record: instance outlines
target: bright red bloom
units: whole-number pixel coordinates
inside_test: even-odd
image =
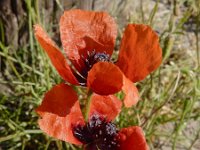
[[[111,63],[110,58],[112,54],[117,33],[117,28],[113,18],[111,18],[106,12],[98,12],[79,10],[69,10],[71,11],[66,11],[60,20],[60,31],[62,44],[67,57],[71,61],[72,65],[68,64],[66,59],[54,42],[50,39],[41,26],[35,24],[35,34],[37,39],[50,58],[55,68],[64,80],[72,84],[86,86],[91,89],[96,93],[102,95],[108,95],[113,94],[121,90],[125,93],[124,103],[127,108],[138,102],[139,97],[137,89],[132,82],[136,82],[143,79],[160,65],[162,58],[161,49],[159,45],[159,40],[157,34],[147,25],[129,24],[126,28],[122,40],[118,60],[116,64]]]
[[[118,130],[112,121],[119,113],[121,109],[122,103],[116,97],[112,95],[108,96],[101,96],[94,93],[91,97],[91,101],[90,110],[89,114],[90,118],[87,123],[84,120],[80,108],[77,95],[75,91],[69,86],[63,83],[53,87],[51,90],[46,93],[42,103],[37,109],[37,113],[41,116],[39,123],[40,128],[49,135],[58,139],[74,144],[79,145],[83,145],[85,150],[97,150],[97,146],[99,149],[108,150],[147,150],[148,148],[142,129],[138,126],[134,126]]]

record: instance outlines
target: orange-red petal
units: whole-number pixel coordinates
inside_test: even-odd
[[[123,77],[123,85],[122,89],[125,95],[124,99],[124,103],[125,107],[130,107],[134,105],[138,102],[139,98],[139,93],[136,86],[135,87],[134,83],[124,76]]]
[[[119,56],[117,64],[127,77],[134,82],[135,82],[139,81],[143,79],[149,74],[153,71],[158,68],[158,67],[161,63],[162,59],[162,51],[159,44],[159,39],[157,35],[148,25],[144,25],[140,24],[139,25],[135,24],[129,24],[125,30],[121,43]]]
[[[61,39],[64,49],[66,52],[69,59],[76,60],[80,59],[80,55],[85,55],[87,52],[95,49],[97,51],[104,51],[109,54],[111,55],[113,50],[116,37],[117,33],[117,28],[113,18],[109,16],[106,12],[98,12],[82,10],[75,9],[73,10],[65,11],[63,16],[61,17],[60,22],[60,27]]]
[[[69,86],[63,83],[53,87],[51,90],[46,93],[41,105],[36,109],[36,111],[41,117],[41,119],[39,119],[39,125],[41,130],[42,130],[49,135],[55,138],[68,142],[75,144],[81,144],[73,135],[72,131],[73,125],[76,125],[77,123],[84,124],[84,120],[81,112],[78,100],[78,98],[75,91]]]
[[[114,120],[116,116],[120,113],[122,104],[121,102],[116,96],[112,95],[106,96],[102,96],[97,94],[93,94],[91,98],[90,112],[89,115],[92,116],[94,114],[98,114],[103,116],[109,121],[110,121]]]
[[[91,89],[96,93],[102,95],[108,95],[113,94],[121,90],[123,83],[123,74],[117,66],[111,63],[107,62],[99,62],[95,64],[89,72],[88,74],[87,81],[87,86]]]
[[[148,146],[145,139],[143,132],[141,128],[137,126],[134,126],[130,127],[121,129],[119,133],[120,141],[120,150],[148,150]]]
[[[78,84],[78,82],[74,75],[73,74],[71,69],[66,60],[66,59],[56,45],[47,34],[40,25],[35,25],[34,27],[35,31],[35,35],[38,41],[44,50],[45,50],[49,57],[52,63],[62,78],[68,82],[72,84]]]

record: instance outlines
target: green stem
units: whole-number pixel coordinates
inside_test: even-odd
[[[89,117],[90,106],[91,104],[91,98],[92,92],[93,91],[89,90],[87,95],[87,99],[85,107],[84,116],[85,121],[87,122]]]

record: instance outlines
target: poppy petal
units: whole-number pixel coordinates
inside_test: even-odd
[[[96,93],[102,95],[108,95],[113,94],[121,90],[121,89],[123,85],[123,74],[117,66],[111,63],[107,62],[97,62],[88,73],[87,82],[87,86],[91,89]]]
[[[51,90],[46,93],[41,105],[36,109],[36,112],[42,117],[39,121],[39,125],[41,130],[42,130],[49,135],[55,138],[68,142],[75,144],[81,144],[73,135],[72,131],[73,125],[78,124],[76,123],[84,124],[84,120],[82,115],[78,101],[78,98],[76,92],[69,86],[63,83],[53,87]]]
[[[136,82],[142,80],[149,74],[153,71],[158,68],[158,67],[161,63],[162,59],[162,51],[159,44],[159,39],[157,35],[150,27],[151,26],[145,25],[129,24],[125,30],[121,43],[119,56],[117,64],[124,73],[131,81]]]
[[[102,96],[97,94],[93,94],[91,97],[90,113],[88,114],[91,116],[96,113],[101,115],[103,116],[109,121],[113,120],[120,112],[121,110],[122,103],[116,96],[112,95],[106,96]]]
[[[127,78],[124,76],[123,77],[123,85],[122,89],[125,95],[124,99],[124,103],[125,107],[130,107],[134,105],[138,102],[139,98],[139,93],[136,86],[131,82],[133,81],[131,81]]]
[[[73,10],[65,11],[63,16],[61,17],[60,22],[60,27],[61,39],[64,49],[66,52],[69,59],[76,60],[80,59],[80,56],[85,54],[92,49],[92,50],[96,50],[105,51],[106,53],[111,55],[113,50],[115,41],[117,34],[117,28],[113,18],[109,16],[106,12],[98,12],[82,10],[75,9]],[[101,49],[97,48],[100,44]]]
[[[121,129],[119,133],[120,141],[120,150],[148,150],[148,146],[145,139],[143,132],[141,128],[137,126],[134,126],[130,127]]]
[[[78,82],[77,80],[73,74],[71,69],[62,53],[59,50],[56,45],[50,38],[40,25],[35,25],[34,27],[35,31],[35,35],[38,41],[42,47],[46,52],[51,60],[52,63],[62,78],[66,81],[72,84],[77,84],[78,86]]]

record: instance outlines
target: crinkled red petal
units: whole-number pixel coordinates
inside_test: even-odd
[[[65,51],[66,51],[68,58],[73,60],[77,60],[81,58],[81,55],[86,55],[87,51],[95,50],[101,52],[105,51],[106,53],[111,55],[113,51],[115,41],[117,34],[117,28],[113,18],[109,16],[106,12],[98,12],[82,10],[74,9],[73,10],[65,11],[63,16],[61,17],[60,22],[60,26],[61,40]]]
[[[82,144],[73,136],[72,129],[73,131],[73,126],[79,123],[84,125],[84,121],[80,108],[77,95],[75,91],[69,86],[63,83],[53,87],[51,90],[46,93],[41,105],[36,109],[36,112],[40,115],[41,119],[39,121],[39,125],[41,130],[42,130],[49,135],[53,137],[70,143],[77,144]]]
[[[130,127],[121,129],[119,133],[120,141],[120,150],[148,150],[148,146],[145,139],[143,132],[141,128],[137,126],[134,126]]]
[[[129,24],[126,29],[123,36],[121,43],[119,56],[117,64],[124,73],[131,81],[136,82],[142,80],[149,74],[153,71],[158,68],[161,63],[162,59],[162,51],[159,44],[159,39],[156,33],[152,30],[150,26],[146,25],[138,24],[140,25],[134,24]]]
[[[110,121],[114,120],[116,116],[120,113],[121,109],[122,103],[116,96],[112,95],[106,96],[102,96],[97,94],[93,94],[91,97],[90,113],[89,114],[91,117],[94,114],[98,114],[104,117],[109,121]]]
[[[113,94],[121,90],[123,85],[123,74],[117,66],[111,63],[107,62],[99,62],[95,64],[89,72],[88,74],[87,81],[87,86],[93,91],[98,94],[103,95],[108,95]]]
[[[61,53],[56,45],[50,38],[40,25],[35,25],[34,27],[35,31],[35,35],[38,41],[44,50],[45,50],[49,57],[52,63],[62,78],[68,82],[72,84],[77,84],[78,86],[78,82],[77,80],[73,74],[71,69],[62,53]]]
[[[139,93],[136,86],[135,87],[134,83],[124,76],[123,77],[123,84],[122,91],[123,91],[125,95],[124,99],[124,103],[125,107],[130,107],[134,105],[138,102],[139,98]]]

